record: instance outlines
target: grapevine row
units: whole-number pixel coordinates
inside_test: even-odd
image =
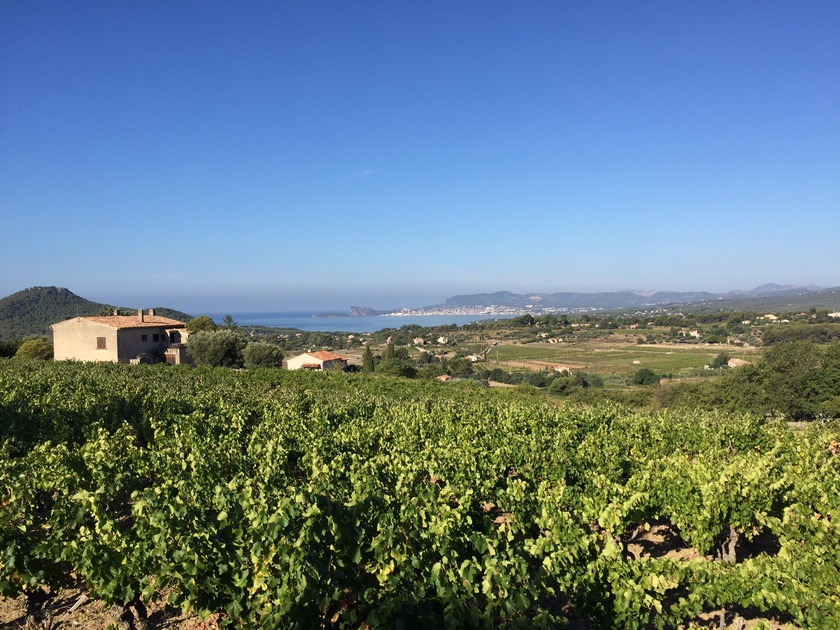
[[[600,626],[620,628],[673,627],[714,609],[752,609],[803,627],[831,628],[840,620],[839,426],[823,423],[798,432],[765,418],[709,413],[645,414],[614,407],[560,409],[519,394],[343,375],[184,369],[7,361],[0,363],[0,536],[2,540],[1,595],[55,593],[80,578],[91,594],[111,605],[136,607],[162,601],[237,627],[389,627],[422,623],[452,627],[563,627],[572,616],[586,616]],[[691,552],[689,560],[655,548],[638,557],[629,552],[633,540],[655,525],[667,526]],[[757,540],[770,541],[764,550],[750,551]]]

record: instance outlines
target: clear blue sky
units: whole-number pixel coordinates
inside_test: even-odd
[[[35,285],[61,285],[87,298],[132,306],[168,305],[188,312],[420,306],[460,293],[492,291],[713,290],[748,289],[767,282],[840,286],[840,2],[712,1],[700,2],[320,1],[258,2],[36,2],[0,1],[0,296]]]

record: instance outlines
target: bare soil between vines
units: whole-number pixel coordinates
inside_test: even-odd
[[[119,627],[110,611],[101,600],[88,599],[76,609],[70,612],[83,593],[82,589],[72,588],[60,592],[43,613],[49,613],[52,619],[52,625],[43,624],[44,628],[50,627],[54,630],[74,629],[79,630],[108,630],[109,626]],[[205,621],[194,615],[183,615],[179,609],[150,604],[146,626],[148,630],[214,630],[218,627],[212,619]],[[25,628],[26,616],[26,604],[24,595],[14,599],[0,597],[0,630],[16,630]]]

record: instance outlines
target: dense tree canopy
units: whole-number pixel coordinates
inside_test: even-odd
[[[643,385],[653,385],[659,383],[660,377],[648,368],[641,368],[636,372],[631,380],[632,384]]]
[[[807,341],[794,341],[773,346],[767,350],[763,358],[753,364],[726,371],[726,375],[718,379],[705,379],[701,382],[682,382],[669,385],[658,394],[658,404],[663,407],[701,408],[775,415],[791,420],[807,420],[822,416],[840,419],[840,343],[823,346]]]
[[[409,378],[413,378],[417,376],[417,369],[413,366],[402,360],[394,358],[383,359],[377,366],[375,370],[377,374],[382,374],[392,376],[399,376]]]
[[[40,338],[36,339],[31,339],[23,342],[17,350],[15,354],[15,358],[31,358],[49,360],[53,358],[54,354],[53,344],[45,339]]]
[[[188,332],[193,333],[201,331],[213,331],[217,329],[217,326],[213,320],[208,316],[202,315],[187,322],[185,327]]]
[[[779,326],[769,328],[763,332],[762,340],[765,345],[772,345],[794,341],[809,341],[817,343],[828,343],[840,340],[840,323],[828,324],[806,324]]]
[[[190,335],[187,344],[188,353],[192,356],[196,364],[200,366],[231,367],[241,367],[244,363],[243,350],[245,346],[245,342],[242,336],[233,331],[225,329],[214,331],[200,331]]]
[[[268,367],[281,368],[283,361],[283,354],[279,347],[271,343],[257,341],[249,343],[243,350],[244,364],[245,368]]]

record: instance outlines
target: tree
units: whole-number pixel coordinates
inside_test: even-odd
[[[238,329],[238,323],[234,321],[232,316],[230,314],[226,314],[223,319],[224,327],[230,330],[234,330]]]
[[[465,358],[457,357],[448,361],[444,367],[445,371],[452,376],[457,377],[464,377],[472,375],[472,363]]]
[[[256,341],[248,344],[243,350],[244,366],[249,369],[259,367],[269,367],[278,368],[282,367],[283,358],[283,354],[279,347],[273,344],[266,342]]]
[[[773,409],[782,413],[789,419],[800,420],[813,417],[817,414],[820,398],[821,382],[822,352],[819,346],[809,341],[790,341],[769,348],[766,352],[761,366],[763,378],[769,401]]]
[[[515,380],[512,375],[507,372],[501,368],[496,367],[488,374],[488,379],[500,383],[509,384],[513,384]]]
[[[631,381],[633,384],[644,385],[651,385],[658,384],[661,378],[648,368],[640,368],[634,375]]]
[[[363,355],[363,372],[367,374],[374,372],[374,361],[372,353],[369,344],[365,344],[365,349]]]
[[[31,339],[23,342],[17,350],[14,356],[16,358],[29,358],[49,360],[53,358],[54,354],[53,348],[53,344],[45,339]]]
[[[385,352],[384,356],[384,360],[393,359],[395,355],[395,347],[393,341],[389,340],[387,343]]]
[[[209,316],[203,315],[192,319],[186,323],[185,328],[189,333],[193,333],[201,331],[215,331],[218,327]]]
[[[710,368],[716,369],[721,368],[728,365],[728,361],[732,358],[725,353],[720,353],[716,357],[711,364]]]
[[[526,314],[510,319],[508,322],[509,325],[515,327],[529,327],[535,325],[535,320],[531,314]]]
[[[187,341],[187,350],[198,366],[205,366],[242,367],[244,360],[242,351],[245,345],[244,339],[232,330],[225,329],[214,331],[200,331],[190,335]]]
[[[549,390],[560,395],[568,395],[579,388],[578,387],[573,377],[569,376],[561,376],[554,379],[549,386]]]
[[[393,376],[399,376],[409,378],[414,378],[417,374],[417,369],[405,362],[399,359],[393,358],[388,358],[382,360],[376,367],[376,373]]]

